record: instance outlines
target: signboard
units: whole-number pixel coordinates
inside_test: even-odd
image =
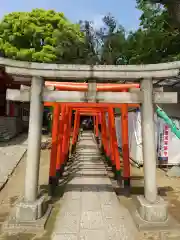
[[[165,124],[161,121],[160,120],[159,133],[159,143],[158,160],[161,161],[166,161],[167,164],[168,158],[169,136],[169,128],[167,124]]]

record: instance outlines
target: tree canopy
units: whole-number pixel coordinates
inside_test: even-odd
[[[136,31],[128,32],[124,28],[110,13],[102,18],[103,25],[100,29],[95,29],[92,22],[85,20],[81,20],[76,24],[71,23],[63,14],[50,10],[36,9],[31,12],[16,12],[6,15],[0,23],[0,49],[1,55],[9,58],[28,61],[46,62],[94,64],[144,64],[164,62],[180,60],[180,36],[179,27],[174,21],[169,13],[168,9],[157,0],[137,0],[137,8],[141,10],[140,25]]]
[[[174,23],[173,19],[169,14],[166,8],[159,4],[150,4],[149,2],[142,0],[137,0],[138,7],[142,12],[140,19],[140,26],[138,30],[134,33],[130,33],[128,37],[128,43],[130,51],[130,63],[153,63],[173,61],[180,59],[179,49],[180,45],[180,39],[179,28]]]
[[[104,62],[108,64],[145,64],[165,62],[180,60],[180,51],[179,53],[180,46],[180,28],[169,13],[168,9],[163,5],[159,3],[154,4],[149,1],[143,0],[137,0],[137,8],[141,10],[140,23],[139,27],[136,31],[127,33],[123,27],[116,22],[116,26],[113,31],[114,32],[110,31],[106,37],[102,49],[102,59],[105,54],[106,57]],[[112,59],[116,59],[116,61],[112,61]],[[107,22],[104,23],[108,26]],[[111,43],[109,46],[109,41]]]
[[[0,46],[1,54],[5,56],[10,58],[29,61],[46,62],[71,62],[82,54],[80,52],[84,44],[84,36],[80,29],[79,24],[73,24],[67,20],[63,13],[58,13],[52,10],[47,11],[42,9],[36,9],[31,12],[14,12],[10,14],[6,15],[0,23]]]

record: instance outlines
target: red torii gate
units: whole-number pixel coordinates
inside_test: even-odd
[[[45,84],[45,86],[52,86],[56,88],[57,90],[66,91],[80,91],[85,92],[83,91],[88,91],[88,83],[84,83],[68,82],[52,82],[46,81]],[[97,83],[96,90],[98,92],[118,92],[123,90],[127,90],[133,88],[139,88],[139,84],[137,83],[138,84],[133,83],[129,84],[120,84],[112,83],[114,84],[109,83],[103,84],[104,83],[99,83],[98,85]]]
[[[77,143],[80,124],[80,115],[94,116],[95,134],[97,139],[99,136],[98,124],[101,124],[101,128],[102,150],[108,162],[112,167],[112,169],[115,174],[115,178],[119,183],[124,179],[124,187],[130,188],[130,175],[129,152],[128,125],[128,107],[139,107],[139,104],[123,104],[101,103],[59,103],[45,102],[44,106],[54,106],[53,116],[52,135],[52,144],[50,164],[49,177],[50,194],[52,195],[58,180],[62,175],[65,165],[69,158],[70,141],[71,131],[72,111],[75,110],[74,128],[73,129],[71,152],[73,154]],[[122,142],[123,164],[123,177],[121,174],[120,160],[117,141],[115,127],[115,123],[114,108],[120,108],[122,119],[121,123],[122,133]],[[55,86],[55,89],[69,91],[87,91],[89,86],[85,83],[66,83],[46,82],[46,86]],[[97,84],[97,91],[127,91],[131,88],[138,88],[140,84]],[[99,122],[98,115],[101,114],[101,122]],[[108,116],[108,124],[106,121],[106,113]]]

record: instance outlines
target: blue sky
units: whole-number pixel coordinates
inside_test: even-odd
[[[121,24],[128,30],[134,30],[138,27],[139,21],[140,12],[135,8],[136,0],[2,0],[0,8],[0,18],[2,18],[4,14],[15,11],[29,11],[34,8],[55,9],[53,10],[64,12],[65,16],[71,20],[75,22],[79,20],[92,20],[97,26],[101,25],[101,17],[106,14],[110,12],[119,22]]]

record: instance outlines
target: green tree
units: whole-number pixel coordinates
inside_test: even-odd
[[[98,53],[99,45],[99,38],[97,34],[97,33],[93,27],[93,23],[89,21],[85,20],[86,21],[80,21],[79,23],[81,27],[81,31],[84,33],[85,37],[85,43],[81,51],[84,53],[84,63],[89,64],[95,64],[99,63],[99,51]]]
[[[140,25],[137,31],[127,33],[111,14],[105,15],[103,19],[104,26],[99,29],[94,29],[93,24],[89,21],[81,21],[77,24],[73,24],[66,19],[63,13],[58,13],[52,10],[46,11],[42,9],[36,9],[31,12],[17,12],[6,15],[0,23],[0,56],[4,56],[9,58],[29,61],[46,62],[92,64],[144,64],[164,62],[180,60],[180,28],[175,25],[173,20],[166,7],[167,6],[159,3],[153,4],[149,1],[141,0],[137,0],[137,6],[142,12],[140,19]]]
[[[177,23],[175,24],[180,25],[180,0],[149,0],[150,3],[156,4],[159,3],[157,4],[162,4],[168,11],[169,16],[173,19],[174,23]],[[138,0],[139,2],[142,1],[140,2],[145,2],[148,0]]]
[[[6,15],[0,23],[0,50],[1,54],[9,58],[28,61],[47,62],[55,62],[66,63],[77,62],[77,59],[81,59],[83,54],[84,48],[84,44],[85,40],[84,35],[80,30],[80,24],[73,24],[69,21],[65,17],[63,13],[59,13],[52,10],[35,9],[30,12],[14,12]]]
[[[102,19],[104,23],[104,28],[101,28],[99,32],[99,36],[101,40],[101,63],[106,64],[126,64],[126,58],[125,54],[126,46],[125,29],[121,26],[111,14],[108,14]]]
[[[147,1],[142,0],[138,0],[137,3],[138,8],[143,12],[140,18],[140,26],[138,30],[130,33],[127,39],[127,49],[126,53],[129,63],[134,64],[143,64],[165,62],[179,60],[180,56],[179,54],[180,44],[180,38],[179,29],[173,24],[171,16],[168,13],[166,8],[162,8],[162,5],[158,4],[151,4]]]
[[[89,64],[99,64],[97,63],[106,64],[126,64],[126,58],[124,55],[125,47],[126,43],[125,34],[125,30],[115,19],[110,13],[102,18],[102,22],[104,23],[104,26],[99,29],[94,29],[93,24],[92,22],[88,21],[80,21],[81,29],[84,33],[86,37],[86,45],[85,49],[86,53],[86,63]]]

